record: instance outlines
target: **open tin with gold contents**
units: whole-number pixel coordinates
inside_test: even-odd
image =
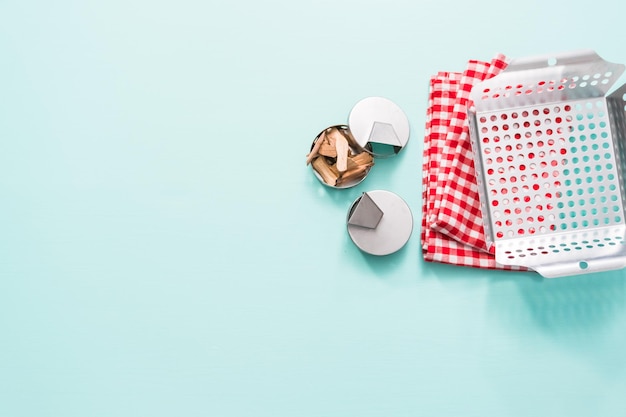
[[[400,152],[408,142],[410,129],[408,120],[405,113],[394,103],[386,98],[378,97],[369,97],[358,102],[351,111],[348,125],[337,125],[326,128],[315,137],[306,161],[307,165],[311,165],[314,174],[324,185],[334,188],[347,188],[355,186],[364,180],[374,164],[374,158],[393,156]]]
[[[348,188],[356,185],[365,179],[374,162],[371,152],[371,146],[363,147],[357,144],[347,125],[336,125],[328,128],[319,133],[312,144],[311,150],[307,157],[307,164],[311,164],[314,173],[319,180],[326,185],[337,188]]]

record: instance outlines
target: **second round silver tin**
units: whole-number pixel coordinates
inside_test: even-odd
[[[380,256],[391,254],[398,251],[406,244],[412,234],[413,224],[413,218],[409,207],[405,201],[394,193],[384,190],[366,191],[354,201],[349,210],[346,221],[348,233],[351,239],[360,250],[369,254]]]

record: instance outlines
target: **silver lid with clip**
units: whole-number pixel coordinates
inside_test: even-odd
[[[368,97],[358,102],[351,111],[348,124],[357,143],[362,147],[369,144],[373,147],[372,154],[376,157],[387,157],[396,155],[405,147],[409,139],[410,129],[408,118],[399,106],[390,100],[382,97]]]
[[[394,253],[401,249],[408,241],[412,232],[413,220],[410,209],[404,200],[394,193],[383,190],[366,191],[355,200],[348,211],[347,220],[347,228],[349,236],[358,248],[367,253],[380,256]]]

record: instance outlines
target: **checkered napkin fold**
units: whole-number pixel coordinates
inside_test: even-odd
[[[526,269],[500,265],[495,260],[495,248],[488,245],[484,229],[474,165],[474,156],[470,142],[468,114],[469,96],[473,85],[496,75],[507,67],[506,58],[501,53],[488,62],[470,60],[464,72],[439,72],[430,79],[423,162],[423,211],[421,240],[424,259],[428,261],[481,268],[496,269]]]

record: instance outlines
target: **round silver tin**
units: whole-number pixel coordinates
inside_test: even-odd
[[[410,209],[404,200],[394,193],[383,190],[367,191],[355,200],[348,211],[347,220],[347,230],[351,239],[360,250],[370,254],[379,256],[391,254],[401,249],[407,242],[411,235],[413,227],[413,219]]]
[[[322,134],[333,128],[338,129],[347,139],[352,153],[357,154],[362,152],[366,152],[372,155],[372,149],[371,145],[367,144],[364,146],[360,146],[355,140],[348,126],[346,125],[336,125],[334,126],[330,126],[319,133],[312,142],[311,149],[312,150]],[[343,189],[356,186],[364,180],[372,167],[367,167],[363,173],[355,178],[335,185],[325,182],[322,176],[312,166],[312,170],[317,179],[323,184],[331,188]]]
[[[364,148],[369,142],[373,147],[373,155],[377,157],[385,157],[392,156],[400,152],[408,142],[410,134],[410,125],[406,115],[399,106],[390,100],[382,97],[368,97],[358,102],[353,108],[349,116],[348,124],[357,143]]]

